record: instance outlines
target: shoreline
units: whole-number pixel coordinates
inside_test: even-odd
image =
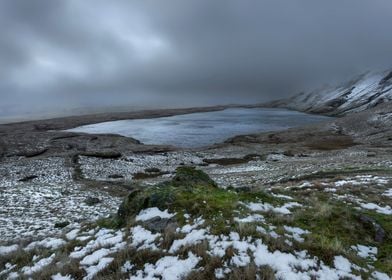
[[[5,123],[0,123],[0,133],[10,127],[14,129],[27,129],[31,130],[35,126],[41,126],[42,129],[35,127],[35,130],[39,130],[42,131],[44,126],[48,127],[52,130],[64,130],[84,125],[103,122],[131,119],[144,119],[164,117],[187,114],[196,113],[219,111],[231,108],[260,108],[265,107],[260,104],[252,105],[229,104],[231,105],[221,105],[201,107],[172,108],[164,109],[150,109],[119,112],[112,112],[80,115],[76,115],[44,119],[20,121]]]

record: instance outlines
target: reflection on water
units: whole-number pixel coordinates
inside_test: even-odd
[[[237,135],[268,131],[274,131],[281,130],[292,127],[314,123],[329,119],[328,117],[307,114],[299,112],[282,109],[277,109],[255,108],[251,109],[241,108],[232,108],[221,111],[197,113],[150,119],[126,120],[107,122],[83,126],[69,130],[69,131],[90,133],[112,133],[131,137],[137,139],[146,144],[157,144],[172,145],[180,147],[201,147],[224,141],[227,138]]]

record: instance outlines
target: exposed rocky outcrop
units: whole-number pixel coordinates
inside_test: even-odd
[[[302,92],[290,98],[274,101],[264,105],[266,106],[287,108],[300,111],[311,113],[335,116],[343,116],[353,112],[360,112],[386,102],[392,101],[392,70],[380,72],[369,72],[358,76],[349,81],[336,86],[328,86],[307,92]]]

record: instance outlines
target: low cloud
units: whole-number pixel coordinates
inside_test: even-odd
[[[264,101],[290,95],[303,88],[322,83],[340,80],[367,70],[389,68],[392,60],[392,38],[390,34],[392,2],[388,0],[367,1],[349,0],[314,1],[308,0],[278,1],[240,1],[228,0],[208,1],[204,0],[190,1],[171,0],[163,2],[150,1],[56,0],[0,1],[0,91],[1,99],[0,108],[2,116],[85,107],[95,108],[109,106],[185,106],[230,103],[248,103]]]

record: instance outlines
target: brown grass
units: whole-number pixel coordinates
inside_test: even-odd
[[[344,149],[355,145],[357,144],[353,141],[352,137],[343,135],[337,135],[335,136],[326,136],[319,139],[314,139],[312,140],[314,141],[305,143],[305,145],[309,148],[319,150],[333,150]]]

